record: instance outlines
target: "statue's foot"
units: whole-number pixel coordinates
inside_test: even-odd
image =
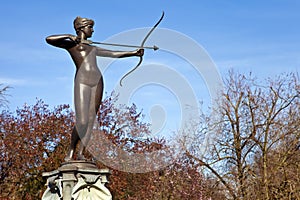
[[[64,158],[65,163],[66,162],[68,162],[73,160],[73,159],[67,156]]]
[[[74,151],[72,150],[70,150],[67,155],[64,159],[66,162],[73,160],[73,155]]]
[[[83,154],[78,154],[77,156],[77,160],[86,160],[86,159]]]

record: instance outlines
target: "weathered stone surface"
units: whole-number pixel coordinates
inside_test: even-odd
[[[101,200],[111,200],[112,198],[110,191],[105,187],[105,183],[107,183],[110,172],[108,169],[98,169],[95,163],[86,161],[70,161],[64,163],[56,170],[49,172],[44,172],[42,176],[47,178],[47,188],[43,195],[42,200],[82,200],[86,199]]]

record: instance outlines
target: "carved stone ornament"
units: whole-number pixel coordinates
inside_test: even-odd
[[[63,163],[61,167],[56,170],[51,172],[46,172],[42,175],[47,178],[47,188],[43,195],[42,200],[86,200],[90,199],[97,200],[112,200],[112,196],[109,190],[104,185],[108,182],[107,178],[110,173],[108,169],[97,169],[95,164],[91,162],[83,161],[73,161],[69,162]]]

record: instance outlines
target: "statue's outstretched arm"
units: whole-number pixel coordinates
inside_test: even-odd
[[[121,58],[135,56],[143,56],[144,51],[143,49],[139,49],[134,51],[114,51],[101,48],[97,47],[97,56],[108,57],[117,58]]]

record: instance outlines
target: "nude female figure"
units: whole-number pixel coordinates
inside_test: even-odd
[[[76,71],[74,83],[74,96],[76,123],[72,132],[70,145],[68,153],[64,160],[67,161],[73,160],[74,153],[77,145],[80,141],[80,145],[77,159],[81,160],[84,159],[83,153],[90,138],[94,122],[102,100],[103,90],[103,80],[102,75],[97,65],[96,56],[120,58],[135,56],[143,56],[144,50],[140,49],[135,51],[113,51],[90,45],[87,39],[91,37],[94,31],[93,29],[94,21],[86,18],[77,17],[74,21],[74,28],[76,31],[76,36],[68,34],[58,35],[53,35],[46,38],[47,43],[60,48],[66,49],[69,53],[76,67]]]

